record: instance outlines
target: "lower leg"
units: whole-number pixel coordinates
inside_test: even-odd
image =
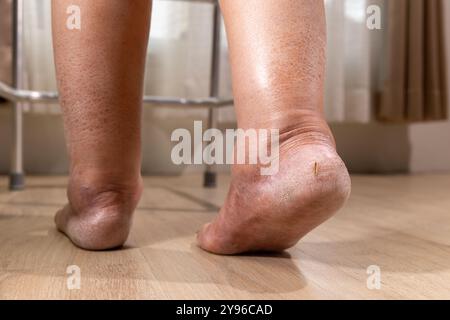
[[[58,228],[63,232],[77,245],[84,248],[96,250],[112,248],[122,245],[127,238],[134,210],[140,197],[141,189],[140,167],[141,163],[140,130],[141,105],[144,70],[151,6],[151,0],[135,1],[109,0],[53,0],[53,34],[58,83],[65,127],[65,132],[70,161],[70,178],[68,190],[69,204],[57,213],[55,220]],[[67,8],[72,5],[79,5],[81,17],[81,29],[69,30],[66,26]]]
[[[323,115],[323,105],[326,32],[323,0],[244,0],[240,1],[221,1],[229,39],[235,101],[238,126],[244,129],[280,129],[280,170],[276,175],[268,177],[260,176],[257,166],[234,165],[231,186],[225,203],[216,219],[201,230],[198,238],[200,246],[209,251],[224,254],[261,250],[283,250],[293,245],[303,236],[335,213],[344,203],[350,191],[350,180],[344,164],[336,153],[334,139]]]

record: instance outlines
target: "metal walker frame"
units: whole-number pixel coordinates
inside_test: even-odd
[[[23,167],[23,103],[58,103],[58,92],[33,91],[21,89],[24,83],[23,74],[24,69],[23,62],[23,7],[23,0],[13,0],[13,86],[10,86],[0,81],[0,96],[11,102],[13,107],[13,141],[9,187],[12,190],[21,190],[25,188],[25,175]],[[214,6],[213,25],[213,42],[211,65],[209,97],[196,99],[176,98],[169,97],[147,96],[143,96],[143,104],[151,106],[183,107],[204,108],[208,110],[208,114],[207,129],[216,127],[216,120],[215,109],[222,107],[233,105],[234,102],[232,98],[222,100],[219,96],[220,72],[221,17],[219,4],[217,0],[169,0],[176,1],[198,2],[211,4]],[[204,187],[211,188],[216,187],[216,172],[213,165],[208,165],[204,173]]]

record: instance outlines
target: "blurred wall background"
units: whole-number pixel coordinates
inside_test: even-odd
[[[369,72],[373,67],[372,61],[378,58],[377,52],[382,49],[383,32],[368,34],[360,14],[368,2],[361,0],[327,0],[327,11],[330,29],[345,22],[346,28],[343,32],[330,34],[330,48],[335,49],[353,43],[359,44],[352,49],[359,59],[348,74],[356,85],[348,89],[341,80],[346,63],[342,58],[345,52],[329,51],[329,74],[327,86],[327,117],[332,123],[340,152],[352,172],[367,173],[382,173],[450,171],[450,148],[443,145],[450,136],[450,121],[445,121],[417,124],[383,124],[372,121],[370,89],[378,85],[377,73]],[[169,3],[155,1],[145,86],[146,94],[193,97],[201,97],[208,95],[212,20],[212,8],[203,4]],[[29,107],[25,117],[25,167],[28,174],[62,174],[67,172],[67,165],[61,120],[58,106],[38,105]],[[173,145],[169,140],[173,130],[180,127],[192,128],[194,120],[206,119],[206,112],[199,110],[185,110],[147,107],[144,112],[143,147],[144,154],[143,169],[144,174],[175,174],[187,171],[203,170],[200,166],[184,167],[174,166],[170,159],[170,152]],[[50,31],[50,0],[30,0],[26,2],[25,42],[26,46],[27,81],[30,88],[38,90],[55,90],[55,84]],[[5,105],[0,105],[0,173],[8,173],[10,154],[11,110]],[[226,40],[222,39],[221,96],[231,96],[230,72],[227,57]],[[235,127],[233,110],[230,108],[219,113],[219,123],[222,128]],[[450,30],[450,3],[445,0],[446,30]],[[3,15],[10,0],[0,0]],[[450,32],[446,32],[447,48],[450,41]],[[2,52],[1,56],[8,60],[7,52]],[[369,41],[370,37],[376,37],[375,41]],[[0,68],[3,74],[9,70]],[[227,171],[227,166],[219,169]]]

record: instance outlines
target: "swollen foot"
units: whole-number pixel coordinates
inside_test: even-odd
[[[351,186],[349,175],[343,162],[336,152],[332,138],[326,143],[327,138],[318,140],[314,142],[314,133],[305,139],[294,135],[280,144],[280,170],[275,176],[259,176],[259,170],[248,166],[234,166],[233,171],[233,177],[227,199],[218,216],[213,222],[204,226],[198,235],[198,243],[204,249],[215,254],[237,254],[246,252],[265,251],[281,251],[292,247],[306,234],[329,218],[344,205],[349,195]]]
[[[116,184],[107,182],[83,183],[73,181],[69,184],[68,193],[69,203],[62,209],[56,213],[55,222],[58,229],[67,236],[78,247],[88,250],[104,250],[117,248],[122,246],[127,239],[131,226],[133,213],[140,198],[142,187],[140,180],[135,183],[127,184]]]

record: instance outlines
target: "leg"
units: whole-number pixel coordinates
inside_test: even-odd
[[[142,188],[140,172],[141,160],[140,133],[141,106],[145,59],[146,54],[151,6],[151,0],[132,1],[112,0],[53,0],[53,30],[55,57],[67,145],[70,158],[70,179],[68,189],[68,205],[56,214],[55,221],[58,228],[63,232],[77,245],[85,249],[100,250],[121,246],[128,237],[133,212],[139,200]],[[71,5],[78,5],[81,10],[81,30],[70,30],[66,28],[67,8]]]
[[[23,105],[20,103],[13,103],[13,137],[12,160],[12,164],[10,178],[10,190],[23,190],[25,186],[23,164]],[[15,88],[22,88],[24,75],[23,64],[23,44],[21,40],[23,39],[23,26],[21,22],[23,18],[23,1],[13,1],[13,22],[14,26],[13,53],[13,84]]]
[[[299,239],[330,217],[345,203],[350,191],[350,179],[344,164],[336,153],[334,139],[322,113],[324,85],[326,31],[323,1],[311,0],[237,0],[221,2],[229,39],[238,127],[245,129],[280,129],[280,170],[275,176],[261,177],[258,166],[234,165],[231,186],[225,203],[216,219],[201,230],[198,236],[199,245],[206,250],[221,254],[235,254],[249,251],[284,250],[296,244]]]

